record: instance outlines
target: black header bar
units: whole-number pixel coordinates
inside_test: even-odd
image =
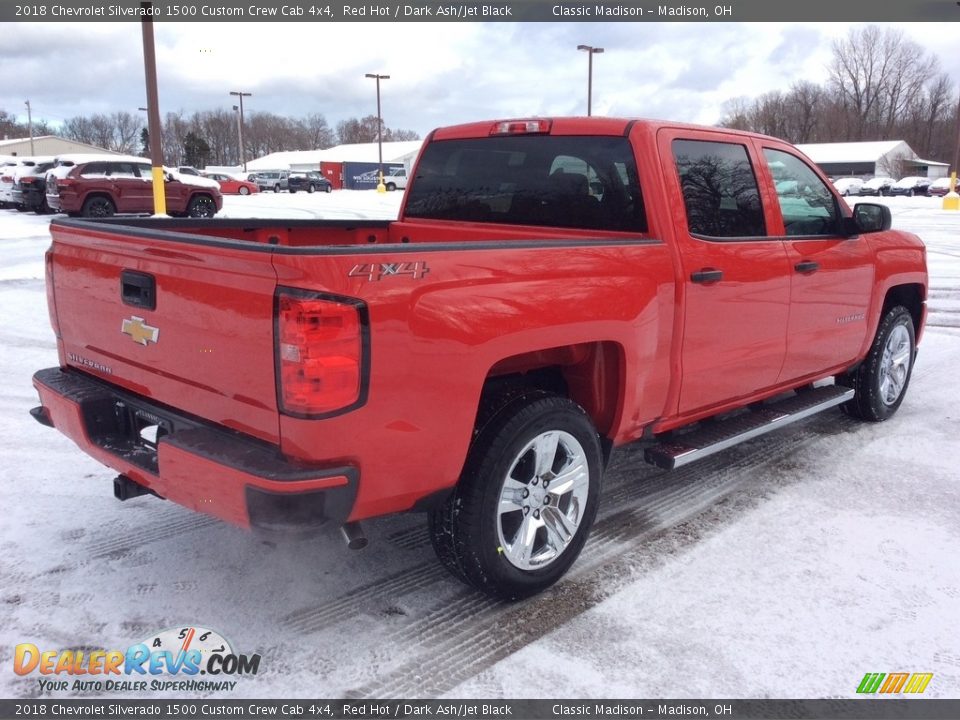
[[[891,3],[872,0],[806,0],[800,2],[783,3],[766,0],[727,0],[699,3],[657,2],[653,0],[600,0],[576,2],[569,0],[489,0],[484,2],[466,1],[411,0],[407,2],[372,0],[342,0],[338,2],[293,0],[158,0],[152,3],[151,15],[156,22],[389,22],[412,21],[467,22],[808,22],[960,22],[960,4],[955,0],[897,0]],[[0,5],[0,22],[72,22],[139,21],[145,11],[140,0],[1,0]]]

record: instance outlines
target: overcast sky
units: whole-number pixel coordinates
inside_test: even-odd
[[[473,120],[536,115],[585,115],[587,55],[575,49],[581,43],[605,48],[605,53],[594,57],[594,114],[660,118],[709,124],[719,121],[724,101],[740,96],[753,97],[774,89],[786,90],[797,80],[825,81],[832,39],[846,35],[850,24],[680,23],[332,23],[161,23],[155,24],[161,111],[231,109],[230,89],[254,93],[244,101],[246,112],[267,111],[296,117],[321,112],[333,128],[339,120],[376,113],[374,81],[363,77],[368,72],[391,74],[382,84],[383,116],[387,126],[425,133],[438,126]],[[26,120],[25,100],[30,99],[34,117],[56,124],[76,115],[132,111],[145,104],[140,23],[7,23],[0,35],[0,108]],[[955,24],[899,24],[909,37],[937,56],[946,69],[949,56],[955,77],[958,66]]]

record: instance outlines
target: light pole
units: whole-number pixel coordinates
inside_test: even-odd
[[[592,112],[592,75],[593,55],[605,52],[603,48],[590,46],[588,45],[578,45],[577,50],[588,52],[588,86],[587,109],[587,117],[591,116]]]
[[[238,105],[233,105],[232,110],[234,111],[237,122],[238,142],[242,147],[242,133],[241,122],[240,109]],[[238,153],[238,161],[242,155],[239,154]],[[244,165],[244,172],[246,169]]]
[[[383,125],[381,111],[380,86],[380,80],[390,79],[389,75],[367,73],[364,77],[375,79],[376,83],[377,107],[378,135],[379,180],[377,188],[378,192],[386,192],[383,176],[382,143],[382,129]]]
[[[237,96],[239,99],[239,117],[238,132],[239,154],[239,158],[244,172],[246,172],[246,164],[243,141],[243,97],[248,97],[252,96],[252,93],[237,91],[231,91],[228,93],[232,96]]]
[[[34,140],[32,122],[32,118],[30,101],[26,99],[25,104],[27,109],[28,117],[28,122],[30,145],[30,152],[31,156],[35,155],[34,148]]]

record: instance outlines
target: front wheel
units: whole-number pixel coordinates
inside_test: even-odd
[[[332,190],[332,185],[328,184],[325,187],[325,191],[326,193],[330,193]]]
[[[307,191],[310,195],[311,194],[315,192],[315,186],[312,184],[311,183],[308,187]]]
[[[484,422],[470,452],[460,482],[446,502],[432,512],[429,521],[432,544],[440,560],[453,574],[491,596],[513,601],[539,592],[558,581],[577,558],[587,538],[597,510],[602,474],[601,450],[596,429],[582,408],[568,399],[540,393],[516,397]]]
[[[238,191],[240,195],[249,195],[250,191],[248,187],[244,186],[240,186]]]
[[[914,323],[910,313],[904,306],[894,306],[883,316],[873,343],[865,360],[853,371],[837,377],[837,384],[853,388],[856,392],[854,399],[841,406],[846,413],[861,420],[877,422],[888,419],[895,413],[903,401],[909,382],[916,353]]]

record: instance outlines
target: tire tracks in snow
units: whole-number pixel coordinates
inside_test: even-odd
[[[727,521],[719,506],[734,497],[733,503],[748,506],[758,502],[758,491],[737,493],[745,484],[762,491],[763,477],[781,463],[788,471],[797,466],[789,457],[825,436],[848,432],[860,424],[838,413],[831,413],[725,451],[716,457],[670,472],[645,464],[641,446],[619,450],[608,470],[599,515],[583,553],[568,576],[545,594],[519,604],[504,604],[464,587],[448,585],[429,609],[404,618],[381,637],[374,661],[380,672],[347,693],[351,698],[437,696],[593,607],[615,591],[617,578],[634,573],[634,567],[662,563],[664,548],[673,554],[697,542],[706,530]],[[280,619],[284,628],[307,634],[333,630],[381,607],[396,604],[450,578],[437,562],[431,561],[365,584],[325,604],[300,609]],[[430,542],[424,527],[402,529],[386,537],[391,544],[406,549],[421,549]],[[716,516],[706,523],[689,521],[704,516]],[[390,667],[390,658],[404,658],[408,660]]]

